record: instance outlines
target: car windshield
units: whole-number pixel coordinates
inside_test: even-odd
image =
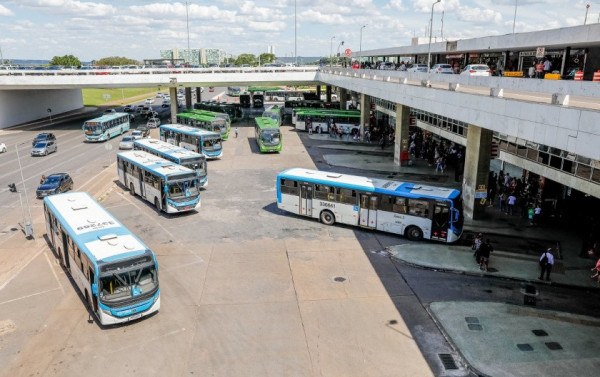
[[[61,178],[58,176],[50,176],[49,178],[48,176],[44,182],[44,184],[50,184],[59,182]]]
[[[476,65],[471,67],[473,68],[471,69],[478,70],[487,70],[489,69],[488,66],[482,65]]]
[[[35,148],[45,148],[47,145],[47,143],[45,142],[38,142],[35,144]]]
[[[125,142],[130,142],[132,141],[132,137],[128,136],[127,137],[123,137],[122,141]]]
[[[141,131],[136,131],[138,130],[134,131],[133,130],[132,135],[140,135],[141,133]]]

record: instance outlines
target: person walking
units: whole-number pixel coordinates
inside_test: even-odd
[[[539,280],[543,280],[544,274],[546,275],[546,281],[550,281],[550,274],[552,270],[552,268],[554,264],[554,257],[552,253],[552,248],[548,248],[541,256],[539,260],[539,263],[541,270],[540,276],[538,278]]]
[[[238,129],[236,126],[234,130],[235,136],[236,139],[238,136]]]
[[[506,214],[514,215],[514,209],[516,205],[517,201],[517,199],[514,193],[512,193],[508,196],[507,201],[507,209]]]
[[[477,264],[479,264],[480,263],[479,252],[481,246],[483,242],[483,235],[482,233],[478,233],[476,237],[473,239],[472,246],[472,250],[474,250],[474,254],[473,255],[475,258]]]
[[[490,239],[486,239],[485,243],[481,244],[478,254],[479,256],[479,262],[480,270],[486,271],[487,272],[489,267],[489,263],[490,253],[493,252],[493,247],[491,244]]]

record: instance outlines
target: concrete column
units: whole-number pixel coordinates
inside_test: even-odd
[[[170,100],[170,109],[171,113],[170,120],[171,118],[171,123],[174,124],[176,123],[177,107],[177,87],[171,87],[169,88]]]
[[[410,107],[398,104],[396,104],[396,116],[395,135],[394,158],[394,164],[399,166],[403,166],[401,162],[401,153],[404,152],[408,153],[409,143],[409,125]]]
[[[185,90],[185,105],[187,109],[191,109],[192,107],[192,98],[191,87],[186,87]]]
[[[331,85],[326,85],[326,102],[331,102],[331,99],[332,89]]]
[[[321,96],[321,85],[317,85],[316,88],[316,94],[318,99],[320,100]]]
[[[569,66],[571,47],[569,46],[565,48],[563,52],[563,56],[560,73],[561,73],[561,76],[566,75],[569,71]]]
[[[201,102],[201,87],[197,87],[195,88],[196,90],[196,102]]]
[[[340,97],[339,95],[340,101],[340,109],[345,110],[346,108],[346,104],[348,100],[348,94],[346,89],[340,88],[339,89]]]
[[[369,124],[370,112],[370,98],[368,95],[360,93],[360,98],[360,136],[362,140],[365,128]]]
[[[465,156],[463,185],[462,186],[463,192],[464,214],[466,218],[475,219],[481,219],[485,214],[485,204],[481,203],[481,198],[475,198],[476,191],[482,193],[487,193],[487,187],[490,164],[490,157],[492,141],[492,131],[473,125],[468,125],[467,146]]]

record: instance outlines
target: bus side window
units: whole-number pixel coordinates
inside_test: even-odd
[[[293,180],[283,179],[281,179],[280,188],[281,186],[281,192],[285,194],[293,195],[297,196],[299,195],[298,182]]]
[[[357,201],[357,194],[355,190],[346,189],[344,188],[340,188],[339,190],[338,201],[342,203],[349,204],[354,204],[354,205],[358,204]]]
[[[393,212],[402,214],[406,214],[408,212],[408,208],[406,204],[406,199],[404,198],[392,198],[394,204],[393,205]]]
[[[334,199],[333,190],[333,188],[329,186],[317,184],[315,184],[314,198],[319,199],[331,201]]]
[[[411,215],[423,217],[429,217],[429,202],[425,200],[409,199],[408,200],[408,206],[409,214]]]

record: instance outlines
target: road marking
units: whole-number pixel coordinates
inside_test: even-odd
[[[46,247],[47,246],[43,246],[24,264],[21,266],[19,268],[11,277],[7,279],[8,280],[1,285],[0,286],[0,291],[4,289],[15,277],[19,275],[21,271],[31,263]]]
[[[64,288],[63,287],[59,280],[54,268],[49,258],[47,253],[44,253],[44,255],[53,274],[58,284],[63,295],[65,294]]]
[[[44,294],[47,293],[58,290],[58,288],[54,288],[54,289],[45,290],[45,291],[38,292],[28,295],[27,295],[17,298],[2,302],[0,302],[0,306],[5,304],[21,300]]]

